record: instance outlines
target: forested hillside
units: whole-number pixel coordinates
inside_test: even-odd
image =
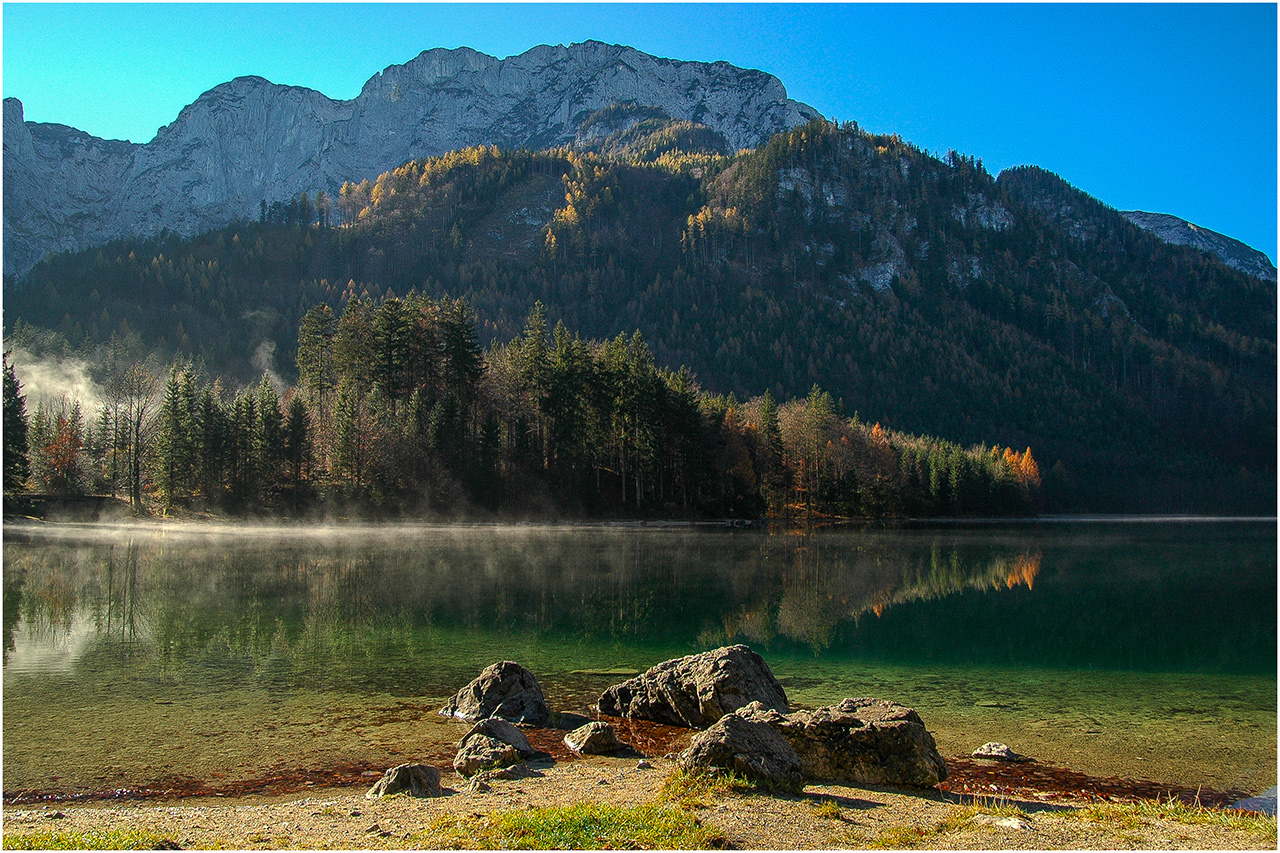
[[[599,136],[588,149],[533,152],[475,148],[408,164],[367,183],[345,186],[340,196],[264,204],[261,218],[187,240],[133,241],[46,260],[21,281],[4,283],[7,337],[37,354],[123,352],[189,356],[230,384],[256,384],[266,367],[292,380],[298,322],[321,303],[339,317],[354,300],[421,294],[429,299],[462,298],[476,310],[481,346],[518,337],[534,302],[588,339],[606,340],[639,328],[657,365],[687,365],[712,396],[804,398],[817,383],[848,413],[905,433],[935,435],[960,445],[1031,446],[1042,468],[1046,503],[1051,510],[1269,511],[1274,509],[1276,396],[1276,286],[1232,270],[1204,253],[1164,243],[1049,173],[1027,167],[992,178],[976,160],[951,153],[941,160],[899,140],[818,121],[776,137],[762,148],[727,157],[722,140],[697,126],[638,115],[625,131]]]

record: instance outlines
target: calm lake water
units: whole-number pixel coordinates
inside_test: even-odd
[[[290,770],[365,764],[381,767],[418,757],[442,757],[467,727],[434,714],[442,702],[490,662],[515,659],[537,674],[554,709],[584,713],[603,689],[664,659],[745,641],[765,657],[797,706],[818,706],[852,695],[890,698],[917,708],[946,756],[964,756],[987,740],[999,740],[1043,761],[1093,774],[1253,792],[1275,784],[1277,713],[1277,543],[1275,522],[1132,521],[737,529],[695,526],[438,526],[289,529],[228,525],[6,525],[4,547],[3,792],[94,792],[196,781],[213,785]]]

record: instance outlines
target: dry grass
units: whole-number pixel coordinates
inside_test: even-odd
[[[1130,803],[1094,803],[1064,815],[1070,819],[1097,823],[1120,830],[1133,830],[1161,821],[1194,826],[1211,826],[1249,834],[1257,837],[1274,849],[1277,842],[1277,817],[1254,813],[1207,808],[1173,799],[1159,801],[1146,800]]]

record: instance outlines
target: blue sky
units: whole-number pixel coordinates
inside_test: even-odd
[[[237,75],[256,74],[278,83],[307,86],[335,98],[353,98],[368,78],[388,65],[406,62],[425,48],[466,46],[503,58],[542,43],[570,43],[593,38],[672,58],[728,62],[776,74],[792,96],[841,121],[850,119],[875,132],[895,132],[926,149],[943,153],[950,148],[981,157],[990,171],[1029,162],[1049,169],[1114,207],[1171,213],[1242,240],[1276,258],[1277,114],[1277,8],[1275,4],[587,4],[49,4],[3,4],[3,95],[23,100],[27,120],[66,123],[96,135],[145,142],[202,92]]]

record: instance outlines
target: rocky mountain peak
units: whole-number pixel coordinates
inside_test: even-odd
[[[255,218],[261,205],[323,190],[334,196],[343,181],[372,178],[407,161],[477,144],[535,148],[575,144],[583,120],[612,104],[632,103],[677,120],[699,124],[722,136],[731,150],[759,146],[775,133],[820,116],[813,108],[788,99],[782,83],[769,74],[725,64],[659,59],[627,46],[590,41],[569,45],[542,45],[503,60],[466,48],[425,50],[405,64],[390,66],[369,79],[355,99],[340,101],[303,87],[279,85],[257,76],[238,77],[203,93],[147,144],[111,143],[62,126],[25,122],[17,99],[5,99],[4,272],[23,273],[47,252],[82,248],[124,236],[153,234],[165,228],[186,235],[239,218]]]

